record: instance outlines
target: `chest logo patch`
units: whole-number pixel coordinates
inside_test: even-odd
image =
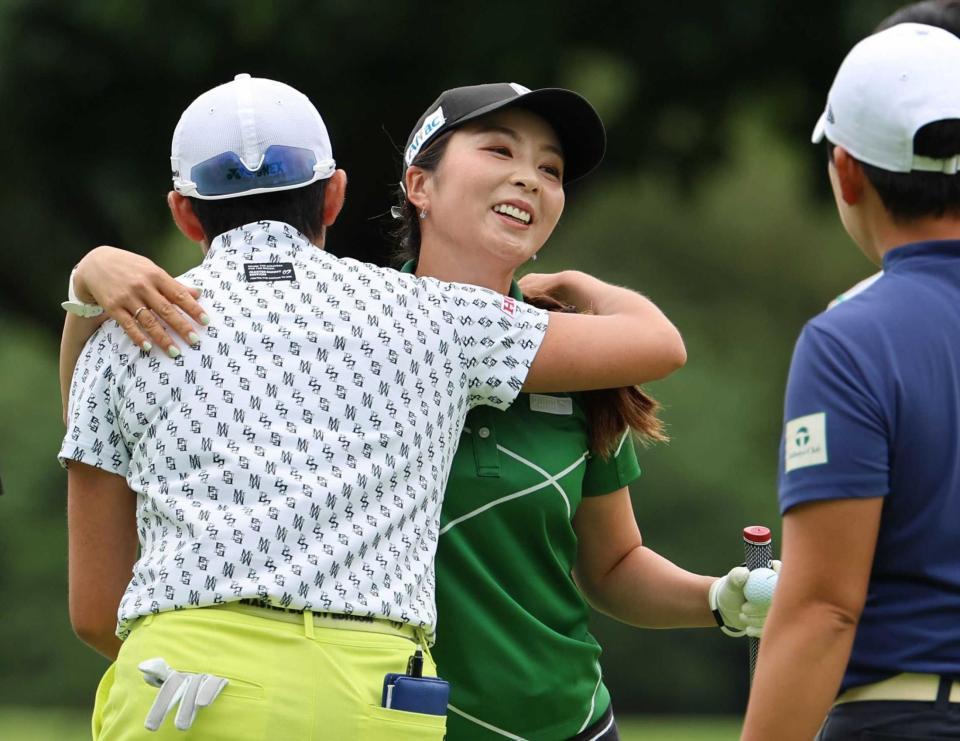
[[[289,262],[266,262],[264,263],[244,263],[244,269],[246,282],[296,281],[293,263]]]
[[[828,460],[825,413],[823,412],[796,418],[788,421],[785,426],[784,434],[785,456],[785,473],[801,468],[816,465],[826,464]]]
[[[532,411],[558,415],[573,415],[573,406],[572,399],[568,397],[555,397],[546,395],[534,394],[529,394],[530,408]]]

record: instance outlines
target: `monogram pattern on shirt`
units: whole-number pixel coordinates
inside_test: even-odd
[[[441,498],[467,411],[480,403],[505,409],[517,395],[546,328],[546,313],[519,303],[512,317],[502,312],[503,296],[481,288],[422,279],[327,255],[286,224],[260,221],[219,236],[201,265],[182,277],[202,290],[202,302],[212,320],[199,347],[174,359],[140,352],[112,321],[91,338],[73,375],[69,428],[59,456],[123,475],[138,497],[137,520],[142,551],[119,610],[119,634],[125,637],[133,620],[147,614],[251,598],[266,599],[280,606],[402,621],[431,630],[435,622],[433,557],[437,544]],[[253,262],[290,263],[297,280],[246,282],[244,265]]]

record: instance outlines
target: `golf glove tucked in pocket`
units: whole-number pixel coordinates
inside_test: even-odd
[[[228,683],[226,678],[204,673],[190,673],[173,670],[162,658],[156,657],[142,662],[138,666],[146,683],[160,689],[143,725],[147,730],[156,731],[173,708],[179,704],[173,723],[177,729],[184,731],[190,728],[200,707],[210,706]]]

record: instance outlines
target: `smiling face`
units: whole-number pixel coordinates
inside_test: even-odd
[[[509,108],[488,115],[455,131],[436,170],[408,176],[408,192],[412,201],[428,212],[421,224],[421,261],[445,252],[465,266],[472,265],[478,270],[494,268],[511,272],[537,252],[550,236],[564,208],[563,159],[559,140],[551,126],[537,115],[520,108]]]

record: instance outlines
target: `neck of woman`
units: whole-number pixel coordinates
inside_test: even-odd
[[[421,277],[430,277],[449,282],[454,282],[484,287],[505,295],[509,294],[511,283],[514,277],[515,267],[495,261],[490,255],[479,251],[444,249],[426,242],[422,244],[417,264],[416,274]]]

